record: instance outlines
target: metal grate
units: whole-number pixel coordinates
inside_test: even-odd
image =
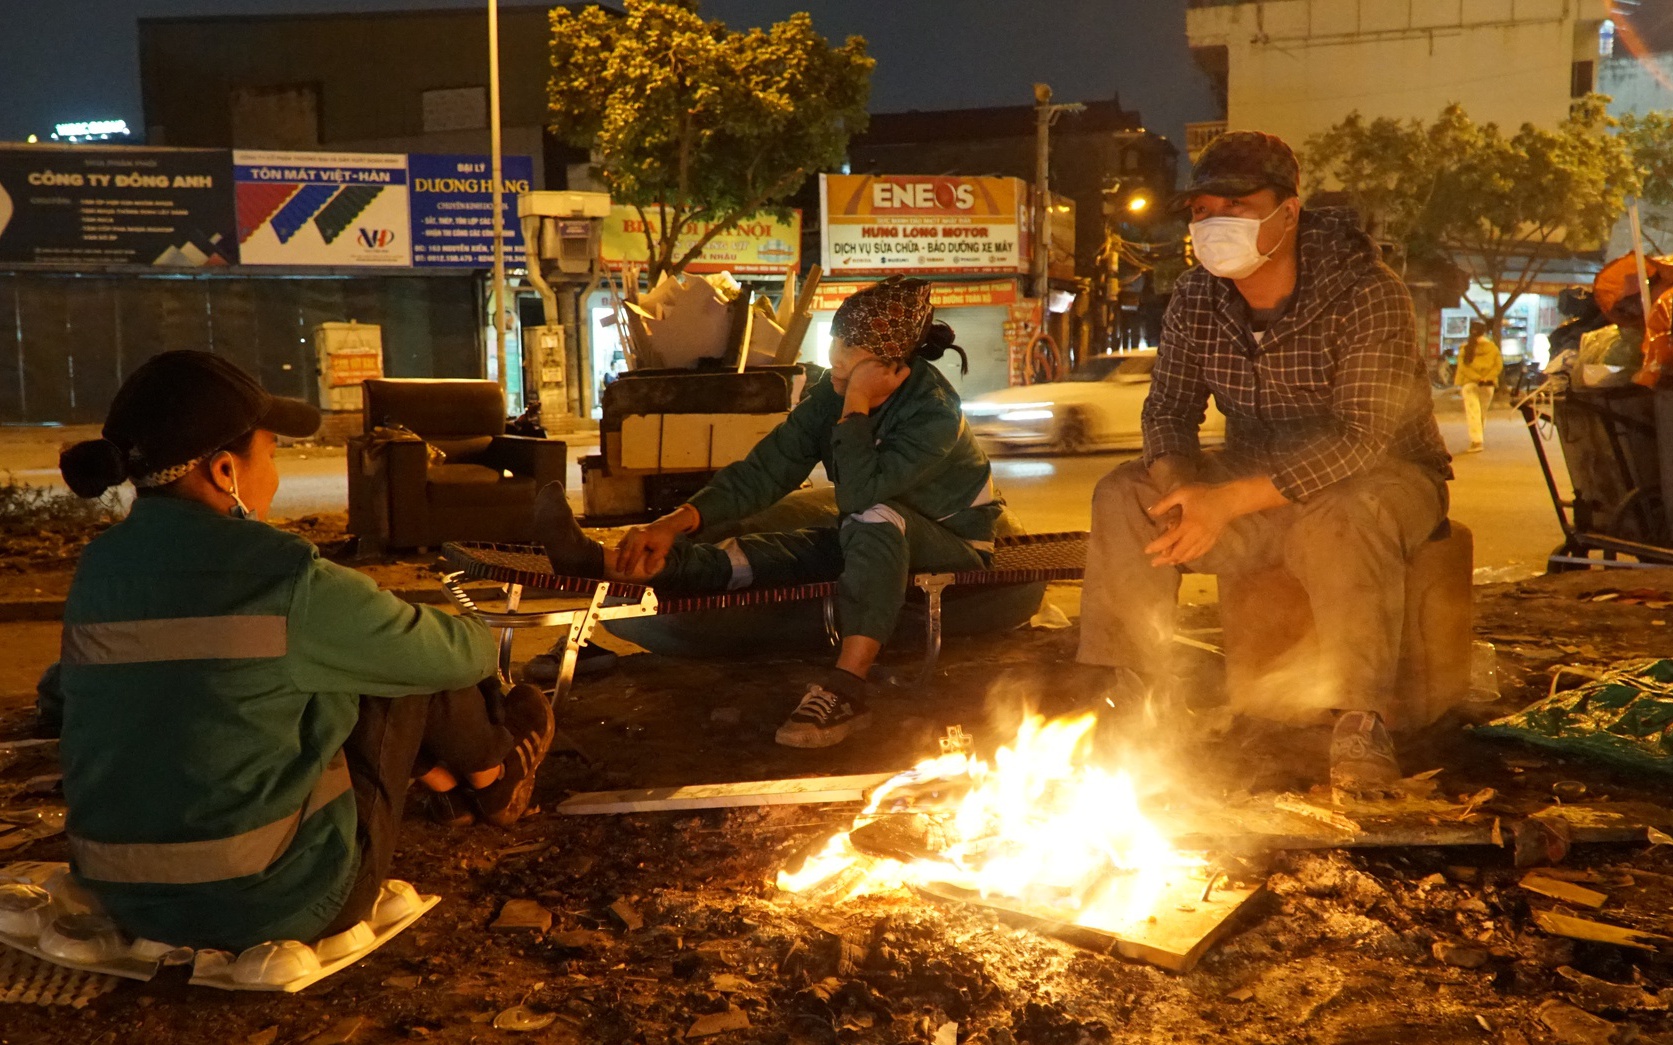
[[[955,584],[1005,584],[1080,579],[1084,573],[1088,534],[1078,532],[1003,537],[997,541],[992,569],[955,572]],[[463,542],[444,545],[444,558],[469,578],[553,592],[589,595],[596,589],[598,579],[554,575],[543,549],[536,546]],[[666,598],[659,592],[659,613],[676,613],[697,610],[816,600],[836,593],[835,581],[787,587],[750,589],[721,593],[670,593]],[[644,586],[618,582],[610,585],[610,596],[632,599],[643,597]]]

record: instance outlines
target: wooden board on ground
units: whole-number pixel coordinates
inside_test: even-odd
[[[944,883],[918,887],[921,892],[938,899],[981,906],[1019,917],[1047,932],[1078,945],[1148,963],[1175,973],[1187,973],[1232,928],[1234,915],[1258,893],[1262,887],[1216,888],[1207,901],[1203,899],[1205,882],[1183,875],[1179,881],[1171,881],[1154,903],[1150,919],[1117,931],[1074,924],[1061,913],[1037,908],[1009,898],[982,895]]]
[[[1673,810],[1647,803],[1605,802],[1536,807],[1519,816],[1501,809],[1468,811],[1468,807],[1441,798],[1357,804],[1339,811],[1359,829],[1350,835],[1344,828],[1279,808],[1273,796],[1256,796],[1243,803],[1220,806],[1206,805],[1171,809],[1157,824],[1178,850],[1228,852],[1302,849],[1494,845],[1494,821],[1503,821],[1501,834],[1508,839],[1511,823],[1520,818],[1564,823],[1574,844],[1644,841],[1648,827],[1666,831],[1673,822]]]
[[[1550,898],[1589,908],[1600,908],[1608,898],[1607,894],[1556,878],[1539,871],[1532,871],[1519,882],[1522,888]]]
[[[898,774],[882,773],[845,776],[798,778],[776,780],[578,793],[556,806],[558,813],[573,815],[655,812],[753,806],[861,802],[871,790]]]
[[[1673,943],[1672,938],[1641,932],[1605,923],[1575,917],[1548,910],[1536,910],[1531,913],[1535,922],[1545,932],[1573,939],[1605,943],[1647,951],[1656,951],[1660,944]]]

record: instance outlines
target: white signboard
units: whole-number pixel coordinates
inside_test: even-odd
[[[234,160],[241,262],[247,265],[404,266],[411,264],[407,158],[404,154],[379,154],[234,150]]]

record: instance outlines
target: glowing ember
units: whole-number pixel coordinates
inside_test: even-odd
[[[979,895],[1014,900],[1059,920],[1115,934],[1149,918],[1167,887],[1203,865],[1201,860],[1176,852],[1141,812],[1130,777],[1123,771],[1111,773],[1087,761],[1095,714],[1050,721],[1029,715],[1013,744],[997,752],[993,765],[965,753],[942,754],[881,785],[851,830],[837,835],[796,873],[779,872],[778,887],[793,893],[817,889],[837,900],[913,885],[945,885]],[[948,837],[944,849],[908,860],[879,859],[858,851],[851,832],[886,815],[906,797],[936,782],[969,789],[938,817]]]

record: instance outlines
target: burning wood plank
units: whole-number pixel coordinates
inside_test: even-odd
[[[1189,970],[1223,932],[1231,915],[1258,890],[1242,888],[1213,889],[1218,876],[1198,854],[1177,852],[1141,811],[1132,780],[1126,772],[1109,772],[1087,761],[1092,715],[1047,722],[1036,716],[1026,717],[1013,744],[999,750],[991,762],[946,744],[943,754],[880,786],[852,827],[828,839],[820,850],[779,873],[780,889],[806,897],[851,896],[910,888],[937,898],[979,904],[1019,916],[1084,945],[1182,971]]]
[[[1234,925],[1233,917],[1261,891],[1261,887],[1213,888],[1204,899],[1206,881],[1183,876],[1168,883],[1167,890],[1156,899],[1151,915],[1117,930],[1078,923],[1066,912],[1051,912],[999,897],[989,897],[938,882],[918,886],[918,891],[940,900],[975,905],[1015,916],[1050,934],[1088,948],[1152,964],[1174,973],[1189,973],[1201,959]]]

